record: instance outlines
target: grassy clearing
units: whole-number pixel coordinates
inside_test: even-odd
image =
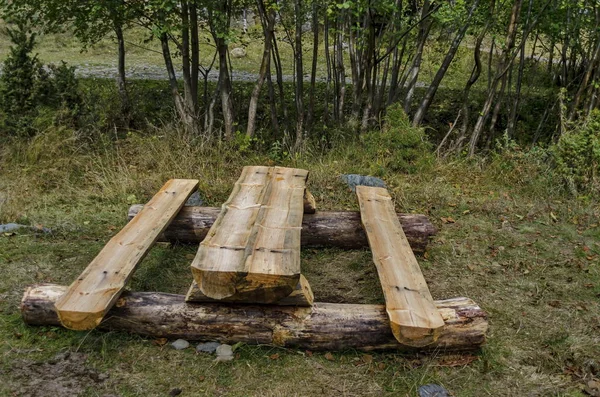
[[[458,396],[583,395],[582,386],[599,375],[600,339],[600,209],[597,201],[579,201],[566,196],[545,162],[524,152],[512,151],[481,161],[435,164],[412,175],[378,168],[396,201],[398,211],[427,213],[440,230],[425,257],[419,259],[434,298],[470,296],[489,313],[491,327],[488,344],[478,356],[403,356],[390,352],[365,355],[357,351],[334,352],[331,361],[323,354],[265,346],[242,346],[235,361],[219,365],[190,349],[179,352],[141,337],[122,333],[74,332],[52,327],[26,327],[19,317],[18,303],[26,286],[38,282],[70,283],[116,231],[125,224],[128,204],[147,201],[166,179],[174,177],[200,178],[200,189],[208,205],[217,205],[225,200],[243,164],[283,164],[310,169],[309,185],[321,209],[357,209],[357,201],[338,178],[343,172],[369,173],[380,159],[367,156],[363,145],[350,141],[324,154],[315,149],[291,159],[276,161],[269,154],[240,153],[228,146],[203,148],[177,131],[166,129],[151,137],[132,135],[128,139],[91,145],[83,138],[64,131],[41,134],[32,142],[14,141],[3,144],[0,159],[0,222],[18,222],[49,227],[55,231],[49,235],[26,231],[0,236],[0,267],[4,275],[0,281],[0,394],[7,395],[32,380],[18,375],[32,362],[45,363],[59,352],[76,351],[88,355],[85,366],[110,376],[100,383],[88,378],[84,396],[165,396],[174,388],[181,388],[184,396],[205,395],[358,395],[416,395],[417,386],[432,382],[441,384]],[[303,250],[303,268],[319,301],[367,303],[382,302],[382,296],[369,251]],[[160,245],[155,246],[131,281],[131,289],[184,293],[190,282],[189,264],[196,247]]]

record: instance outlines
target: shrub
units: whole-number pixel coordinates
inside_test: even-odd
[[[370,173],[378,176],[382,176],[389,172],[414,173],[427,170],[433,165],[434,161],[431,144],[427,140],[423,129],[413,127],[408,117],[399,105],[395,104],[388,108],[383,128],[379,131],[375,131],[364,134],[361,138],[364,150],[363,159],[371,162]]]
[[[1,109],[6,116],[3,120],[6,128],[12,132],[24,129],[29,123],[36,104],[37,95],[36,91],[38,76],[43,68],[36,55],[31,55],[35,44],[35,34],[31,32],[20,22],[15,28],[7,28],[6,32],[13,44],[10,48],[9,54],[4,62],[0,88],[0,103]],[[21,117],[8,117],[8,115],[18,115]]]
[[[36,35],[29,30],[24,23],[17,23],[15,27],[5,29],[13,44],[10,48],[10,52],[4,63],[3,72],[0,78],[0,109],[4,115],[0,119],[1,125],[5,131],[12,135],[19,134],[30,135],[53,124],[61,124],[75,127],[80,108],[81,101],[74,67],[70,67],[64,62],[59,66],[51,65],[44,67],[36,55],[32,55],[35,44]]]
[[[562,134],[557,143],[552,147],[552,151],[556,164],[556,169],[558,174],[563,177],[572,193],[576,195],[583,193],[592,193],[600,191],[600,111],[595,110],[587,120],[572,126],[569,130]]]

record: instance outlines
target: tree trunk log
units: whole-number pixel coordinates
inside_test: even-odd
[[[184,296],[154,292],[125,292],[98,328],[108,330],[132,332],[150,337],[183,338],[189,340],[217,340],[223,343],[265,344],[314,350],[337,350],[356,349],[368,351],[388,349],[402,351],[459,351],[476,350],[485,342],[488,325],[486,314],[469,298],[458,298],[434,302],[445,320],[445,326],[436,342],[419,349],[399,344],[394,337],[383,305],[316,303],[311,307],[259,305],[192,304],[184,302]],[[46,284],[29,287],[25,293],[21,305],[22,316],[26,324],[59,326],[60,322],[54,308],[54,303],[68,288],[64,286]]]
[[[304,214],[303,218],[301,238],[301,246],[336,247],[346,249],[357,249],[369,247],[367,239],[361,224],[360,213],[351,211],[340,212],[320,211],[314,214]],[[198,243],[202,241],[220,212],[220,208],[212,207],[199,207],[189,206],[182,209],[163,234],[159,237],[159,241],[175,241],[183,243]],[[415,214],[398,214],[399,219],[413,252],[423,254],[431,237],[438,232],[425,215]],[[139,204],[129,207],[128,219],[132,219],[144,206]]]

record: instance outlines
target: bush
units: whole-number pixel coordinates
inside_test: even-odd
[[[78,89],[78,82],[75,76],[75,68],[67,66],[63,61],[60,66],[51,65],[44,67],[36,55],[32,55],[36,36],[23,23],[19,23],[13,28],[7,28],[6,31],[13,44],[10,48],[10,52],[4,63],[3,72],[0,78],[0,110],[3,114],[0,118],[0,124],[7,133],[11,135],[19,134],[30,135],[53,124],[67,125],[75,127],[81,101]]]
[[[571,127],[567,132],[563,133],[559,140],[551,149],[556,163],[556,169],[558,174],[563,177],[572,193],[576,195],[583,193],[595,193],[600,191],[600,111],[595,110],[587,120]]]
[[[370,173],[381,177],[388,172],[413,173],[429,170],[434,162],[431,144],[427,140],[423,129],[414,127],[400,105],[396,104],[388,107],[385,122],[381,131],[375,131],[364,134],[361,139],[365,153],[361,154],[362,158],[372,162],[370,166]]]

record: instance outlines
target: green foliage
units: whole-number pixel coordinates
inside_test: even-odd
[[[388,173],[406,173],[411,174],[427,170],[432,166],[434,159],[431,146],[427,140],[423,129],[413,127],[408,117],[399,104],[388,107],[384,125],[381,131],[375,131],[364,134],[361,138],[364,153],[359,154],[363,159],[368,158],[372,162],[370,166],[370,173],[379,176],[383,176]]]
[[[39,77],[44,75],[41,63],[32,52],[35,45],[35,35],[24,24],[20,23],[14,28],[7,28],[6,32],[13,44],[3,66],[3,72],[0,78],[0,109],[7,115],[17,115],[21,117],[5,117],[4,122],[9,130],[18,130],[27,126],[27,121],[36,105],[38,89],[43,79]]]
[[[31,135],[38,129],[42,129],[51,124],[58,124],[75,126],[81,101],[74,67],[69,67],[64,61],[60,66],[50,65],[45,68],[36,56],[32,54],[35,44],[35,34],[31,32],[25,24],[19,23],[13,28],[8,28],[7,32],[13,44],[10,49],[9,55],[4,62],[3,73],[0,79],[0,110],[4,115],[0,119],[3,129],[11,135],[18,134]]]
[[[573,127],[562,135],[557,143],[552,147],[552,151],[556,164],[558,174],[563,177],[566,181],[570,190],[575,194],[584,193],[592,193],[600,191],[600,111],[596,110],[590,116],[587,120]]]

